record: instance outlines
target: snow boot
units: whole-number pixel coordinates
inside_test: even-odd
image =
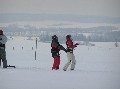
[[[60,67],[56,67],[56,70],[60,69],[58,68]]]
[[[75,69],[71,69],[69,70],[73,70]]]

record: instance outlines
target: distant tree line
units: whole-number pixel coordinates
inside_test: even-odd
[[[113,32],[99,33],[92,33],[91,35],[87,36],[85,36],[85,35],[81,33],[82,34],[73,33],[75,34],[70,33],[72,34],[72,39],[73,37],[74,41],[82,41],[97,42],[117,42],[115,41],[120,42],[120,31],[115,31]],[[46,42],[51,42],[51,35],[47,33],[48,34],[40,35],[39,37],[39,41]],[[59,40],[61,43],[65,43],[65,39],[66,35],[63,33],[65,35],[61,35],[58,33],[55,34],[58,35],[59,39]]]
[[[65,43],[65,38],[67,34],[71,34],[73,39],[75,40],[73,41],[84,41],[99,42],[114,42],[119,41],[120,43],[120,30],[119,30],[116,28],[112,26],[110,27],[111,26],[107,26],[109,27],[105,26],[90,28],[85,29],[87,28],[40,28],[38,29],[34,27],[32,27],[28,25],[24,26],[24,28],[19,27],[15,25],[13,25],[11,26],[5,27],[3,28],[6,35],[9,36],[18,36],[33,37],[39,37],[39,41],[44,42],[51,42],[51,36],[54,34],[58,35],[59,39],[59,40],[61,43]],[[86,35],[87,34],[89,35]]]

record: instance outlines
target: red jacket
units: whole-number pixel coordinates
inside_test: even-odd
[[[70,48],[75,49],[73,48],[77,47],[78,44],[77,43],[73,45],[73,43],[71,39],[67,39],[66,44],[68,48]]]

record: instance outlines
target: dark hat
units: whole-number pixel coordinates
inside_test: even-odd
[[[54,36],[53,34],[52,39],[58,39],[58,38],[55,34]]]
[[[71,35],[70,34],[65,37],[67,38],[71,38]]]
[[[1,29],[0,31],[0,35],[3,35],[3,31]]]

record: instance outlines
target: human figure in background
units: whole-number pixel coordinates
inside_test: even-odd
[[[52,57],[54,58],[54,62],[52,68],[53,71],[54,69],[57,70],[59,69],[60,61],[60,55],[59,51],[62,50],[64,50],[66,53],[66,49],[61,45],[60,44],[58,41],[58,37],[55,35],[52,36],[52,41],[51,46],[52,48],[51,49]]]
[[[3,68],[7,68],[7,63],[6,56],[5,45],[7,41],[7,37],[4,35],[2,30],[0,30],[0,67],[1,65],[1,59],[3,63]]]
[[[72,35],[67,35],[66,38],[67,51],[67,55],[68,61],[63,68],[63,69],[65,72],[71,63],[71,70],[74,70],[76,63],[75,57],[73,53],[73,49],[76,47],[78,46],[76,45],[80,45],[78,43],[74,44],[73,43],[71,36]]]

